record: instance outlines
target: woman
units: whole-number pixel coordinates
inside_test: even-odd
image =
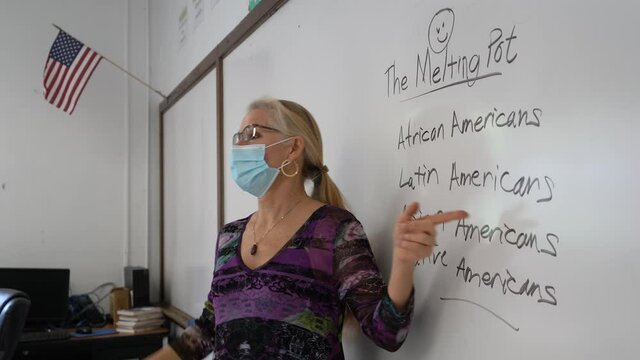
[[[390,351],[396,351],[405,340],[411,319],[413,303],[413,274],[416,261],[430,255],[436,243],[435,225],[467,216],[464,211],[445,213],[412,221],[419,206],[414,202],[398,217],[394,232],[393,262],[388,287],[383,282],[361,224],[345,207],[341,194],[329,176],[323,161],[321,136],[316,122],[306,109],[294,102],[267,98],[253,102],[233,139],[231,170],[233,178],[240,187],[258,198],[258,210],[248,217],[225,225],[218,235],[214,274],[210,292],[202,314],[193,326],[187,329],[178,341],[154,355],[153,359],[201,358],[213,351],[217,359],[343,359],[341,332],[346,306],[352,311],[365,334],[378,345]],[[304,184],[305,179],[311,180],[314,186],[312,196],[306,194]]]

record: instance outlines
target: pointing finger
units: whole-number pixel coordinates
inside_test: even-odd
[[[467,218],[470,215],[466,211],[462,210],[457,210],[455,211],[446,212],[430,216],[427,218],[434,224],[440,224],[456,220]]]

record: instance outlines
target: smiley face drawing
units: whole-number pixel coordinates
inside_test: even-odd
[[[447,47],[453,32],[455,20],[455,15],[452,9],[448,8],[445,8],[438,11],[433,17],[429,25],[428,36],[429,44],[434,53],[440,53]]]

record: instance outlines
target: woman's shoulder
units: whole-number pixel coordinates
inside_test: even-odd
[[[246,227],[247,222],[251,215],[247,216],[247,217],[235,220],[226,224],[219,230],[217,240],[217,252],[223,251],[221,252],[227,251],[224,249],[231,249],[235,247],[237,242],[240,238]]]
[[[318,209],[314,215],[315,224],[311,227],[318,233],[322,235],[318,237],[325,237],[333,242],[335,247],[347,241],[355,239],[365,239],[367,238],[362,225],[356,217],[349,210],[329,205],[325,205]]]
[[[324,204],[323,206],[319,207],[316,211],[312,216],[312,220],[323,222],[331,222],[337,224],[342,224],[352,222],[359,223],[358,219],[350,211],[346,209],[333,206],[328,204]]]
[[[246,226],[252,214],[251,214],[247,216],[233,221],[225,224],[220,231],[221,234],[227,233],[231,233],[242,232]]]

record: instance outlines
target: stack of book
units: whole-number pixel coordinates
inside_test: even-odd
[[[129,333],[139,333],[159,328],[164,324],[164,320],[161,308],[159,307],[138,307],[140,308],[122,309],[117,311],[118,319],[115,325],[118,332]]]

